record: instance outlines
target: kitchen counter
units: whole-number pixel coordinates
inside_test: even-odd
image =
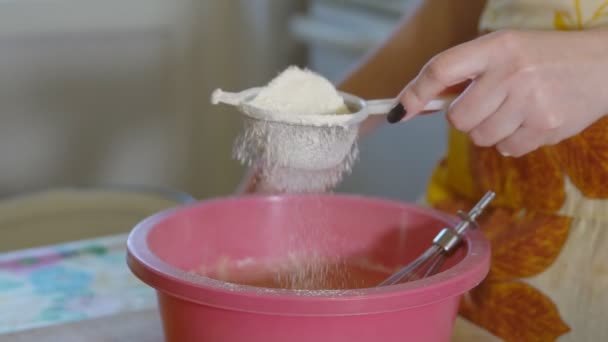
[[[124,341],[135,342],[164,342],[163,337],[161,323],[156,309],[152,309],[84,321],[65,324],[56,326],[10,334],[2,337],[2,342],[53,342],[57,341],[68,342],[104,342],[113,341],[120,342]],[[474,332],[467,328],[468,323],[462,320],[458,320],[452,342],[480,342],[497,341],[494,337],[482,332]]]
[[[159,317],[156,310],[144,310],[144,311],[125,313],[101,318],[75,322],[43,328],[9,334],[1,337],[3,342],[53,342],[57,341],[66,342],[104,342],[113,341],[120,342],[124,341],[135,342],[163,342],[162,330]]]

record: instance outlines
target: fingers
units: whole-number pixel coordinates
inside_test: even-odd
[[[537,129],[522,125],[514,133],[498,143],[496,147],[497,149],[502,155],[507,156],[520,157],[539,148],[543,143],[543,134]]]
[[[470,131],[470,136],[474,143],[479,146],[492,146],[500,142],[515,133],[518,128],[523,124],[525,116],[519,101],[508,98],[506,98],[503,104],[499,107],[497,111],[488,117]]]
[[[488,66],[490,54],[488,49],[484,47],[483,40],[474,40],[449,49],[444,52],[437,55],[428,62],[422,69],[418,76],[403,89],[400,99],[408,113],[408,117],[416,115],[424,108],[425,104],[436,97],[446,89],[451,86],[461,83],[467,80],[476,78],[484,72]]]
[[[451,124],[457,129],[463,132],[468,133],[497,111],[506,98],[506,90],[500,86],[500,78],[487,72],[472,83],[452,104],[447,112],[447,117]]]
[[[437,55],[424,66],[416,78],[405,87],[399,97],[399,103],[386,118],[391,123],[410,119],[421,113],[428,103],[455,86],[471,82],[447,110],[447,117],[455,128],[468,134],[475,144],[481,146],[494,146],[503,154],[518,157],[535,150],[544,144],[555,144],[588,126],[590,120],[580,120],[568,114],[581,111],[579,107],[586,111],[587,105],[575,105],[561,100],[573,91],[563,85],[562,70],[556,67],[555,63],[546,61],[546,54],[532,38],[531,34],[514,31],[503,31],[493,34],[489,34],[447,50]],[[544,41],[544,37],[538,37],[538,43]]]

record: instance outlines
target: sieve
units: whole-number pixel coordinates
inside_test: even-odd
[[[340,91],[338,92],[343,99],[350,113],[345,114],[340,114],[298,115],[298,113],[292,113],[270,112],[267,110],[256,107],[250,103],[262,88],[260,87],[254,87],[238,92],[227,92],[217,88],[212,95],[212,104],[224,103],[235,106],[244,114],[251,118],[259,120],[278,122],[287,124],[326,127],[338,126],[347,128],[358,125],[371,115],[386,115],[397,103],[398,99],[383,99],[365,100],[355,95]],[[444,110],[452,101],[455,98],[451,96],[444,96],[432,100],[424,107],[423,112],[434,112]]]
[[[236,140],[232,155],[243,164],[250,166],[257,165],[261,171],[262,178],[278,191],[299,192],[311,192],[324,191],[336,185],[342,178],[344,174],[349,173],[359,154],[357,143],[358,130],[361,123],[371,115],[386,115],[397,103],[397,99],[385,99],[365,100],[347,92],[338,92],[344,101],[349,113],[339,114],[322,114],[314,115],[272,111],[254,106],[251,102],[262,88],[256,87],[237,92],[227,92],[217,88],[213,93],[211,99],[212,104],[224,104],[235,106],[244,116],[242,132]],[[449,96],[431,100],[424,108],[422,112],[432,112],[444,110],[453,101]]]

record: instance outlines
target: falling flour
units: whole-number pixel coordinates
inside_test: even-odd
[[[247,105],[255,109],[255,115],[245,115],[243,123],[245,128],[235,142],[234,155],[242,164],[260,167],[262,184],[275,191],[286,192],[324,192],[337,185],[345,173],[350,171],[358,156],[357,140],[358,126],[328,126],[323,124],[327,116],[350,115],[349,110],[342,97],[329,80],[312,71],[292,66],[287,68],[247,101]],[[218,279],[256,285],[267,288],[285,288],[311,290],[355,288],[371,284],[387,275],[373,272],[338,260],[329,261],[319,256],[308,255],[281,261],[276,267],[265,270],[253,265],[226,273],[229,268],[221,268],[224,272],[218,272]],[[293,224],[306,225],[306,229],[295,229],[292,238],[299,243],[305,240],[311,241],[311,248],[324,250],[322,245],[328,241],[323,228],[326,224],[324,216],[319,209],[319,221],[310,222],[309,218],[294,218]],[[280,121],[286,116],[301,116],[307,124],[293,124]],[[213,103],[218,103],[218,97],[222,95],[221,90],[216,90],[212,98]]]
[[[391,270],[383,266],[361,258],[348,261],[334,260],[317,256],[308,256],[304,258],[293,255],[289,255],[281,260],[258,260],[251,258],[247,258],[248,263],[242,263],[225,258],[221,259],[215,266],[200,267],[191,271],[191,273],[234,284],[249,285],[269,289],[283,289],[317,291],[330,290],[350,290],[374,287],[391,274]]]
[[[270,187],[283,192],[321,192],[330,189],[340,181],[344,173],[350,171],[358,156],[356,141],[358,133],[357,127],[323,127],[314,124],[315,118],[331,115],[349,115],[349,111],[343,99],[330,81],[318,74],[309,70],[290,66],[270,82],[248,103],[259,109],[262,114],[267,116],[268,120],[262,120],[246,117],[244,121],[244,130],[235,145],[234,155],[241,162],[248,165],[261,162],[262,178]],[[306,116],[311,125],[294,125],[271,120],[284,115]]]

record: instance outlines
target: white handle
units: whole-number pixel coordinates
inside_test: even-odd
[[[397,103],[397,99],[378,99],[376,100],[372,100],[366,101],[367,110],[369,115],[378,115],[387,114]],[[448,108],[451,103],[455,98],[455,96],[442,96],[428,102],[426,106],[423,108],[422,112],[434,112],[443,110]]]
[[[366,101],[366,105],[367,111],[369,115],[383,114],[387,114],[397,103],[397,99],[379,99],[373,100]]]
[[[449,96],[442,96],[432,100],[426,105],[422,111],[423,112],[430,112],[441,111],[447,109],[452,102],[456,97],[456,96],[451,95]]]
[[[241,105],[244,101],[248,100],[251,96],[256,95],[261,89],[257,87],[244,90],[240,92],[227,92],[220,89],[215,89],[212,94],[211,99],[211,103],[215,105],[222,103],[230,105],[237,106]]]

